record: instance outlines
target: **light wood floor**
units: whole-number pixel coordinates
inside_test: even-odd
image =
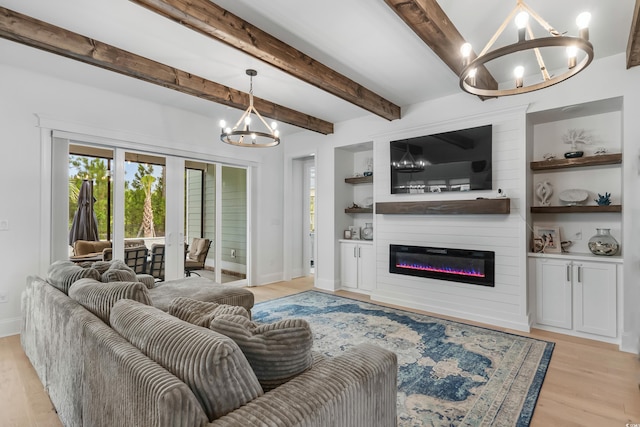
[[[531,426],[536,427],[564,426],[597,427],[624,427],[628,423],[640,423],[640,391],[638,385],[640,378],[640,363],[635,355],[619,352],[615,346],[598,342],[537,330],[527,334],[501,329],[510,332],[555,342],[556,344],[550,364],[534,414]],[[26,426],[54,427],[61,425],[39,380],[20,346],[18,335],[0,339],[0,427]],[[256,302],[277,298],[313,288],[312,278],[303,278],[265,286],[250,288],[256,296]],[[339,290],[336,294],[362,300],[369,300],[366,296]]]

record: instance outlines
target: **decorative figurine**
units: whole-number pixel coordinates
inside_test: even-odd
[[[591,144],[591,136],[587,134],[584,130],[580,129],[570,129],[563,137],[563,143],[571,145],[571,151],[565,153],[564,156],[566,158],[578,158],[583,156],[584,152],[581,150],[579,150],[577,144],[582,144],[587,145]]]
[[[596,147],[594,151],[594,155],[602,155],[607,153],[608,151],[606,147]]]
[[[611,202],[610,198],[611,194],[605,191],[605,195],[598,194],[598,198],[593,200],[600,206],[607,206],[611,204]]]
[[[556,158],[556,155],[552,153],[546,153],[543,155],[543,159],[546,160],[552,160]]]
[[[551,196],[553,193],[553,189],[551,184],[547,181],[543,182],[539,182],[536,186],[536,195],[540,202],[540,206],[550,206],[550,201]]]

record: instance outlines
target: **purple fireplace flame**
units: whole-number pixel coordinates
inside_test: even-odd
[[[462,249],[396,245],[390,245],[390,256],[389,271],[393,273],[451,281],[488,286],[495,286],[495,252]]]
[[[437,267],[429,265],[411,264],[401,262],[397,264],[396,263],[396,267],[405,269],[409,269],[442,273],[449,274],[455,274],[463,276],[481,277],[485,277],[484,272],[480,271],[476,271],[472,269],[458,269],[451,267]]]

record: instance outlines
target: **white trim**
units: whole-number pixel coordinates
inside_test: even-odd
[[[48,212],[48,215],[40,214],[40,225],[39,236],[51,236],[52,229],[51,220],[51,203],[52,199],[51,192],[52,160],[51,148],[53,143],[52,132],[46,129],[41,129],[40,136],[40,213]],[[40,275],[44,276],[50,264],[51,256],[51,238],[40,239],[40,248],[39,271]]]
[[[189,159],[195,158],[200,161],[215,162],[237,166],[256,166],[260,162],[239,159],[230,157],[215,155],[193,150],[192,145],[182,142],[167,140],[163,140],[159,138],[129,132],[107,129],[79,123],[55,119],[41,114],[36,114],[38,121],[38,127],[53,131],[56,137],[102,145],[106,145],[140,152],[147,152],[159,155],[168,155],[182,157]],[[158,146],[159,141],[165,146]]]
[[[620,351],[627,352],[635,354],[640,354],[640,338],[637,334],[630,332],[624,332],[621,337],[620,348],[619,346]]]
[[[0,321],[0,338],[16,335],[20,334],[22,321],[21,317],[14,318],[2,319]]]

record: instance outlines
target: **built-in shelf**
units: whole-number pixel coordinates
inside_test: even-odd
[[[430,201],[400,202],[380,202],[376,203],[376,214],[434,214],[449,215],[472,214],[510,214],[510,199],[506,198],[497,198],[495,199],[450,200]]]
[[[345,212],[346,213],[352,214],[357,213],[373,213],[373,208],[347,208],[344,210]]]
[[[622,212],[622,205],[612,205],[604,206],[590,205],[588,206],[541,206],[531,207],[531,213],[551,213],[555,214],[564,213],[599,213]]]
[[[354,177],[349,177],[344,179],[345,183],[354,184],[373,183],[373,175],[368,176]]]
[[[605,154],[601,155],[567,159],[555,159],[530,162],[530,169],[534,171],[538,171],[568,168],[620,164],[622,161],[622,153],[614,153],[612,154]]]

